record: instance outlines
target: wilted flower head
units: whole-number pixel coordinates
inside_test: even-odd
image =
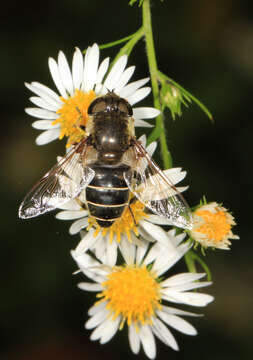
[[[194,226],[191,232],[191,237],[198,243],[204,247],[211,247],[221,249],[228,249],[231,244],[230,239],[239,239],[238,235],[234,235],[232,231],[232,227],[236,224],[233,216],[229,213],[227,209],[214,202],[199,206],[193,213]]]

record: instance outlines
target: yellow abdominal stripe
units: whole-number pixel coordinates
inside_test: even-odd
[[[121,217],[116,220],[111,226],[107,228],[103,228],[97,224],[96,219],[90,216],[88,220],[89,224],[87,228],[88,231],[91,227],[95,227],[94,237],[96,237],[100,233],[102,233],[102,236],[106,236],[109,232],[109,239],[111,243],[115,238],[118,243],[121,241],[121,236],[126,235],[129,241],[132,242],[131,233],[132,230],[137,237],[139,235],[137,226],[140,220],[149,216],[144,212],[145,205],[141,203],[138,199],[136,202],[129,205],[125,207],[124,211]]]

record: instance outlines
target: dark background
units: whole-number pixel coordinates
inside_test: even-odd
[[[80,237],[68,235],[69,222],[60,222],[51,214],[27,221],[22,221],[17,218],[18,205],[33,183],[54,164],[56,155],[64,153],[63,142],[55,142],[43,147],[35,146],[34,139],[40,133],[29,126],[33,119],[24,113],[24,107],[31,106],[28,99],[32,95],[24,86],[24,81],[38,81],[54,88],[48,69],[47,60],[49,56],[56,57],[60,48],[71,60],[75,45],[83,49],[94,42],[101,44],[121,38],[136,31],[141,23],[140,11],[137,6],[129,8],[126,1],[51,1],[45,0],[36,2],[22,1],[5,2],[1,6],[0,58],[1,62],[1,162],[1,273],[0,358],[9,360],[52,359],[110,359],[114,356],[132,359],[137,358],[130,352],[125,331],[120,332],[110,343],[103,346],[89,341],[89,332],[82,328],[87,315],[87,310],[94,300],[94,294],[86,294],[75,287],[80,277],[73,278],[72,273],[76,268],[69,252],[77,243]],[[153,24],[159,67],[205,103],[213,113],[216,124],[212,125],[196,105],[184,109],[183,117],[174,123],[167,113],[167,130],[169,146],[176,166],[181,166],[188,171],[186,183],[190,185],[186,200],[194,206],[204,194],[209,201],[223,202],[224,206],[232,210],[238,224],[234,232],[240,235],[241,240],[233,242],[231,251],[207,251],[206,261],[212,270],[214,285],[206,290],[216,297],[215,302],[203,309],[196,309],[205,314],[204,318],[189,319],[199,330],[197,338],[174,333],[181,349],[178,354],[159,342],[158,347],[158,358],[189,359],[248,359],[252,352],[252,204],[252,129],[253,37],[253,2],[230,0],[182,0],[178,1],[153,1]],[[130,58],[129,64],[137,64],[134,80],[147,76],[148,70],[144,44],[140,42]],[[103,51],[102,57],[116,54],[116,50]],[[151,104],[151,95],[142,105]],[[191,311],[195,309],[184,307]]]

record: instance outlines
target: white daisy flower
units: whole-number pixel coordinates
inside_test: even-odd
[[[236,224],[233,216],[229,213],[227,209],[221,206],[215,202],[211,202],[198,207],[193,213],[193,228],[190,232],[192,238],[203,247],[211,247],[225,250],[229,250],[231,243],[228,239],[239,239],[239,236],[235,235],[232,231],[232,227]]]
[[[61,220],[75,220],[70,227],[69,231],[71,235],[78,234],[81,230],[81,240],[76,250],[80,252],[84,252],[91,249],[101,261],[107,257],[107,253],[114,254],[114,262],[116,261],[117,253],[117,244],[130,241],[137,245],[140,244],[141,239],[145,239],[152,242],[157,241],[167,243],[167,234],[159,225],[173,225],[168,220],[164,219],[157,215],[152,215],[145,212],[145,205],[137,200],[126,207],[121,217],[116,220],[109,228],[101,228],[93,217],[90,217],[85,205],[85,189],[77,198],[59,207],[62,211],[55,216]],[[181,168],[174,168],[163,171],[174,185],[184,179],[186,172],[181,170]],[[157,144],[153,141],[146,149],[150,156],[154,153]],[[139,140],[145,148],[146,142],[146,137],[142,136]],[[181,192],[187,189],[187,187],[178,187],[177,190]]]
[[[193,313],[184,311],[171,306],[167,303],[183,304],[200,307],[205,306],[214,299],[211,295],[199,293],[193,290],[210,285],[212,283],[199,281],[206,274],[188,273],[182,273],[168,277],[164,274],[190,249],[189,243],[180,244],[172,229],[169,236],[175,240],[165,243],[156,242],[150,249],[147,242],[138,247],[128,242],[128,246],[120,247],[125,264],[121,266],[112,266],[107,263],[103,264],[86,253],[82,254],[72,250],[72,255],[81,271],[94,282],[80,282],[79,288],[86,291],[100,292],[96,297],[100,299],[87,311],[90,317],[85,325],[86,329],[93,329],[90,340],[99,340],[101,344],[108,342],[126,323],[128,327],[128,336],[131,349],[136,355],[142,346],[146,355],[151,359],[156,358],[156,351],[155,336],[172,349],[178,350],[178,345],[169,327],[188,335],[197,335],[196,329],[180,316],[199,316]]]
[[[88,47],[85,57],[77,47],[74,53],[71,71],[64,53],[60,51],[58,57],[58,62],[49,57],[49,66],[50,72],[59,94],[42,84],[35,82],[25,84],[27,88],[33,92],[36,96],[32,96],[30,100],[36,107],[24,109],[28,114],[39,119],[32,124],[33,127],[43,131],[36,139],[37,145],[44,145],[58,138],[68,137],[68,146],[81,140],[85,134],[85,129],[88,119],[87,109],[92,100],[101,95],[113,90],[116,94],[125,99],[132,105],[133,105],[145,98],[151,91],[150,87],[142,87],[149,81],[149,77],[134,82],[128,83],[134,72],[135,66],[126,67],[127,63],[127,55],[121,56],[108,73],[109,63],[109,58],[104,59],[99,65],[99,49],[97,44]],[[149,107],[138,107],[133,109],[133,116],[135,120],[135,126],[150,127],[152,126],[142,119],[154,118],[160,113],[157,109]]]

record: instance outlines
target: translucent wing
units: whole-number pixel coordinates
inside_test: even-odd
[[[139,142],[133,139],[133,145],[127,152],[124,161],[129,164],[131,164],[131,170],[127,171],[124,175],[125,180],[129,188],[140,201],[149,209],[156,214],[166,218],[175,226],[190,229],[192,228],[192,217],[191,212],[185,200],[170,180],[150,157],[146,151]]]
[[[47,173],[41,179],[31,190],[26,196],[20,206],[19,211],[19,218],[29,218],[34,217],[55,209],[57,207],[75,197],[90,183],[94,176],[94,171],[85,165],[85,161],[87,152],[87,139],[84,139],[78,144],[64,157]]]

